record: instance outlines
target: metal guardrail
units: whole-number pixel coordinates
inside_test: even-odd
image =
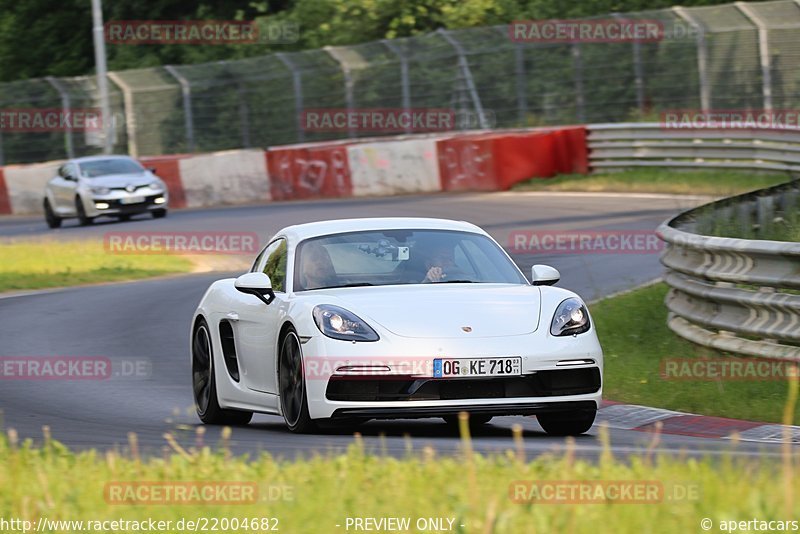
[[[723,227],[726,233],[754,233],[764,235],[799,209],[800,182],[794,181],[785,184],[725,199],[687,211],[664,223],[658,228],[657,234],[669,244],[660,261],[669,269],[664,280],[671,287],[665,302],[669,311],[668,325],[678,335],[697,344],[729,352],[781,360],[800,361],[800,291],[800,243],[794,242],[718,237],[702,235]]]
[[[668,129],[658,123],[589,124],[588,146],[590,151],[590,164],[593,169],[610,171],[636,167],[708,168],[766,170],[771,171],[800,172],[800,131],[758,130],[740,130]]]

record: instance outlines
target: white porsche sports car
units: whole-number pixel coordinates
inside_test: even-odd
[[[421,218],[376,218],[327,221],[291,226],[278,232],[256,258],[250,273],[214,282],[204,295],[192,319],[190,349],[194,398],[200,420],[210,424],[247,424],[255,412],[282,415],[290,431],[311,432],[319,428],[376,419],[440,417],[453,422],[459,412],[469,412],[471,424],[484,424],[494,416],[535,414],[546,432],[556,435],[584,434],[592,425],[601,399],[603,356],[587,307],[576,294],[553,286],[561,275],[552,267],[535,265],[530,284],[509,256],[486,232],[471,223]]]

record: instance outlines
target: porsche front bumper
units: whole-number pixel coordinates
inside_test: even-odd
[[[374,343],[357,343],[335,340],[319,335],[304,339],[303,354],[309,410],[311,418],[403,418],[438,417],[465,411],[495,416],[506,415],[528,415],[545,412],[598,409],[602,395],[603,354],[593,330],[580,335],[560,338],[541,332],[526,335],[469,339],[436,339],[384,338]],[[516,356],[522,357],[522,375],[505,377],[434,378],[432,371],[434,358],[489,358]]]

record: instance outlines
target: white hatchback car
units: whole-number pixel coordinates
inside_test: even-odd
[[[192,319],[190,347],[194,401],[201,421],[212,424],[247,424],[255,412],[282,415],[292,432],[310,432],[321,426],[360,422],[370,419],[440,417],[453,421],[459,412],[469,412],[472,424],[486,423],[494,416],[535,414],[544,430],[555,435],[583,434],[592,426],[601,399],[603,356],[586,304],[574,293],[553,286],[560,276],[556,268],[534,265],[530,284],[504,250],[485,231],[467,222],[414,218],[376,218],[327,221],[291,226],[279,231],[255,260],[251,271],[238,277],[216,281],[206,291]]]
[[[47,183],[43,205],[45,220],[50,228],[58,228],[64,218],[77,218],[82,226],[90,224],[99,216],[108,216],[127,221],[132,215],[149,212],[154,218],[166,217],[168,210],[168,194],[166,184],[150,170],[144,168],[139,162],[127,156],[94,156],[69,160],[59,168],[58,175]]]

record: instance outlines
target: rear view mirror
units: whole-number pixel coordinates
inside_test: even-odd
[[[538,264],[533,266],[532,269],[531,280],[534,285],[555,285],[560,279],[560,274],[558,270],[550,266]]]
[[[267,305],[273,301],[275,297],[269,276],[262,272],[251,272],[242,275],[237,278],[234,283],[234,287],[242,293],[254,295]]]

